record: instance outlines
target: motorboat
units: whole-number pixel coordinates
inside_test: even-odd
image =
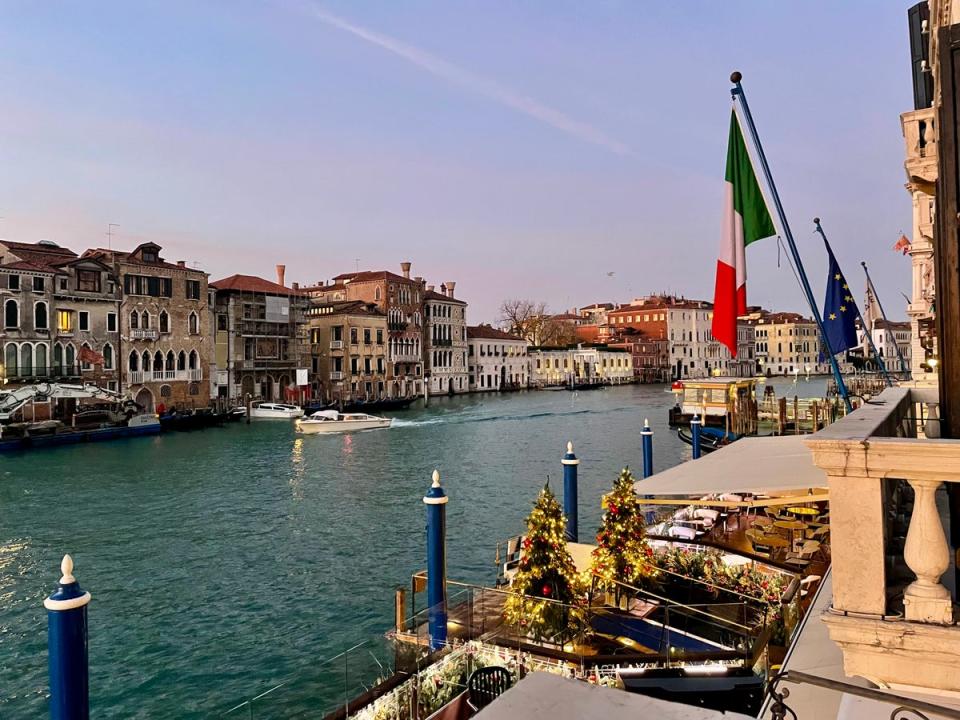
[[[296,431],[305,434],[312,434],[355,431],[384,428],[390,428],[393,419],[374,416],[363,413],[340,413],[335,410],[324,410],[313,413],[306,418],[296,420]]]
[[[304,413],[303,409],[296,405],[280,403],[266,402],[259,402],[253,404],[250,409],[249,414],[252,419],[292,419],[301,418]]]

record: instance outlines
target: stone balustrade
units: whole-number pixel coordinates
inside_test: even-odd
[[[941,581],[950,565],[950,551],[941,517],[946,507],[945,483],[960,482],[960,441],[940,439],[935,389],[898,387],[888,389],[850,415],[807,439],[815,463],[826,472],[830,495],[833,604],[825,618],[831,637],[843,649],[845,671],[880,684],[896,683],[960,691],[960,629],[955,626],[952,593]]]
[[[932,107],[901,114],[901,123],[906,149],[905,167],[910,183],[935,183],[937,174],[937,135],[935,123],[935,112]]]

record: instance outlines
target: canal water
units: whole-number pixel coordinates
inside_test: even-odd
[[[580,539],[590,539],[600,518],[599,500],[624,465],[640,470],[640,430],[646,417],[655,431],[655,469],[662,470],[689,457],[689,451],[666,426],[667,412],[674,399],[665,386],[627,386],[580,393],[546,391],[431,399],[430,406],[398,413],[393,429],[337,436],[297,436],[286,421],[260,421],[210,430],[55,449],[31,454],[0,456],[0,719],[36,718],[46,715],[46,617],[41,603],[56,583],[61,555],[73,554],[76,576],[93,597],[89,610],[91,712],[97,718],[174,718],[215,716],[289,678],[308,677],[321,662],[363,638],[381,635],[392,623],[394,587],[409,584],[411,573],[425,567],[423,496],[437,467],[448,495],[448,573],[451,579],[489,583],[495,578],[495,542],[520,532],[535,495],[547,480],[561,494],[561,459],[567,440],[573,440],[580,464]],[[822,396],[823,380],[799,381],[799,395]]]

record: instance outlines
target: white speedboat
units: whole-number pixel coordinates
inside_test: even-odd
[[[259,402],[252,405],[250,409],[250,417],[254,419],[294,419],[302,417],[304,413],[303,409],[296,405],[266,402]]]
[[[393,419],[374,416],[362,413],[340,413],[334,410],[323,410],[314,413],[306,418],[296,420],[296,431],[306,434],[312,434],[356,431],[383,428],[390,428]]]

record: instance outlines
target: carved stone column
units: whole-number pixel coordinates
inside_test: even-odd
[[[949,566],[950,558],[948,546],[936,504],[936,492],[942,483],[936,480],[910,479],[909,482],[915,493],[914,504],[904,550],[904,558],[909,568],[917,575],[917,579],[904,592],[905,615],[907,620],[919,622],[949,624],[953,622],[952,605],[949,591],[940,582],[940,578]]]

